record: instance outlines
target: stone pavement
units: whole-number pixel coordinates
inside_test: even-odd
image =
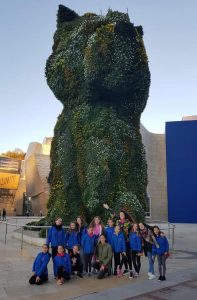
[[[33,300],[39,300],[43,299],[52,300],[56,299],[60,300],[69,299],[87,300],[108,299],[118,300],[123,299],[138,299],[143,300],[152,299],[156,300],[173,299],[180,300],[185,299],[192,300],[197,299],[197,244],[196,240],[197,232],[197,225],[191,224],[184,225],[178,224],[175,233],[175,250],[173,254],[167,261],[167,282],[158,282],[156,279],[151,281],[147,279],[147,262],[146,258],[142,257],[142,269],[140,278],[131,280],[127,277],[119,278],[112,276],[100,281],[93,277],[84,279],[74,278],[68,283],[62,286],[57,286],[53,278],[52,271],[52,264],[50,261],[49,272],[49,282],[42,286],[30,286],[27,281],[31,274],[31,269],[34,258],[38,251],[40,251],[39,247],[24,244],[23,250],[20,249],[20,241],[16,240],[11,237],[13,228],[8,227],[8,233],[6,246],[4,242],[5,225],[0,222],[0,300],[18,300],[22,299]],[[18,221],[25,224],[26,220]],[[154,268],[157,270],[157,263]],[[13,224],[15,221],[10,220]]]

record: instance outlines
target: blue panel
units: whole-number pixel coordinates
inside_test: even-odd
[[[186,223],[197,223],[197,121],[181,121],[177,122],[166,122],[166,150],[167,172],[167,181],[168,203],[168,216],[169,222]]]

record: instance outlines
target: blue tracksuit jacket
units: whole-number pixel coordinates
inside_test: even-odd
[[[72,246],[79,245],[79,236],[78,232],[74,231],[68,231],[66,232],[65,241],[66,246],[68,249],[72,249],[74,247]]]
[[[46,253],[40,252],[37,256],[33,264],[32,271],[35,272],[38,277],[40,277],[42,275],[47,275],[48,277],[48,271],[47,266],[50,260],[51,256],[51,254],[50,253]]]
[[[70,256],[66,253],[62,256],[56,255],[54,259],[54,275],[57,276],[57,272],[59,267],[63,267],[65,272],[66,272],[70,274],[71,272],[71,265]]]
[[[114,233],[115,228],[113,227],[106,227],[105,229],[106,239],[109,244],[112,245],[112,237]]]
[[[159,235],[160,236],[156,236],[156,240],[159,246],[159,248],[156,247],[155,244],[153,244],[152,249],[152,251],[153,255],[157,254],[162,255],[166,252],[170,251],[169,250],[169,244],[167,238],[165,236],[163,237]]]
[[[57,230],[55,226],[53,226],[49,228],[48,232],[47,241],[46,240],[47,245],[50,245],[51,243],[51,247],[56,247],[60,245],[63,246],[65,246],[65,233],[63,227],[61,230]]]
[[[129,235],[129,239],[131,251],[132,250],[140,252],[142,251],[142,244],[141,239],[137,234],[136,232],[131,232]]]
[[[115,232],[112,236],[112,248],[115,253],[127,252],[126,251],[126,246],[124,234],[121,231],[117,236]]]
[[[81,243],[83,248],[84,254],[93,254],[94,252],[97,241],[97,239],[96,235],[89,236],[89,234],[88,233],[84,233],[82,236],[82,238]]]

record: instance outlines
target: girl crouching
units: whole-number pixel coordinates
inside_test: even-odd
[[[63,284],[65,280],[70,280],[71,269],[71,265],[70,256],[66,253],[65,252],[65,247],[63,246],[58,246],[58,252],[54,259],[54,268],[55,276],[57,280],[57,284],[60,285],[62,285]]]
[[[44,282],[48,281],[48,271],[47,266],[50,260],[51,256],[51,255],[49,252],[49,248],[47,244],[44,244],[42,247],[42,252],[39,253],[36,258],[34,262],[32,270],[33,272],[33,274],[29,280],[29,283],[32,284],[40,285]]]

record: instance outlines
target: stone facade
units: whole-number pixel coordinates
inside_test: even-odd
[[[165,134],[155,134],[150,132],[141,124],[141,130],[142,140],[145,147],[146,153],[146,157],[148,168],[148,181],[147,192],[150,199],[150,221],[168,221],[167,194],[167,190],[166,167],[166,153]]]
[[[26,188],[27,197],[31,197],[31,202],[34,215],[38,215],[41,209],[44,214],[46,213],[46,206],[49,196],[50,187],[47,181],[50,170],[50,150],[51,142],[52,138],[45,138],[42,144],[38,143],[32,143],[29,145],[25,159],[25,166]]]

